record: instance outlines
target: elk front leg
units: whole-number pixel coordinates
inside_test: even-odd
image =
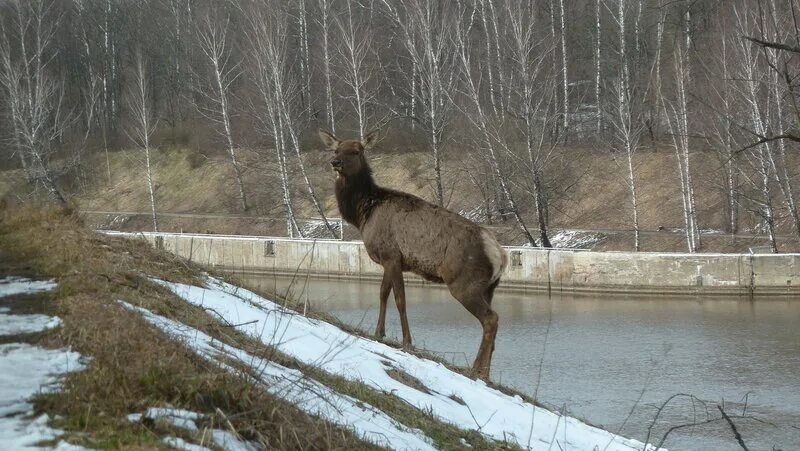
[[[385,321],[388,298],[390,292],[392,288],[391,273],[385,269],[380,289],[380,303],[378,320],[375,332],[375,337],[380,340],[385,337]]]
[[[391,282],[395,300],[400,319],[403,338],[403,348],[409,348],[412,346],[412,341],[406,313],[406,300],[405,296],[403,274],[400,265],[393,265],[391,268]],[[390,271],[388,267],[386,271]]]

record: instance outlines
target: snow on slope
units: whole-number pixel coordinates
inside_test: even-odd
[[[168,407],[150,407],[145,412],[128,415],[128,421],[137,422],[147,419],[154,422],[164,421],[171,425],[196,435],[201,433],[201,444],[209,440],[224,451],[257,451],[261,448],[254,443],[241,440],[234,434],[228,431],[217,429],[202,429],[198,428],[196,421],[208,416],[196,412]],[[182,448],[173,443],[175,437],[166,437],[162,440],[171,446],[181,449],[206,448],[183,441],[186,446]]]
[[[56,327],[61,324],[60,318],[37,314],[22,315],[10,314],[5,314],[4,310],[0,308],[0,336],[33,333],[42,331]]]
[[[443,421],[465,429],[476,429],[490,438],[515,442],[523,447],[539,449],[544,446],[559,448],[615,450],[643,450],[643,444],[588,425],[576,419],[559,415],[488,387],[484,382],[473,380],[449,370],[441,364],[418,357],[375,341],[352,335],[328,323],[308,318],[244,289],[208,277],[205,288],[156,280],[188,302],[203,308],[246,333],[305,363],[350,380],[360,381],[375,389],[393,394],[424,411],[431,411]],[[424,387],[412,387],[390,376],[392,370],[398,370],[417,379]]]
[[[51,290],[57,286],[53,281],[36,281],[25,278],[11,276],[0,279],[0,297],[4,297],[19,294],[28,294]]]
[[[240,373],[226,362],[234,361],[251,369],[252,374],[257,376],[264,389],[270,393],[286,400],[309,414],[324,418],[335,424],[349,428],[365,439],[376,444],[396,449],[417,450],[433,450],[430,440],[419,431],[403,426],[379,410],[365,403],[338,393],[315,381],[307,378],[299,371],[285,367],[271,361],[253,356],[246,352],[218,341],[197,329],[155,314],[149,311],[120,301],[124,307],[140,312],[146,320],[169,335],[179,340],[202,357],[232,372]]]
[[[42,348],[23,343],[0,344],[0,450],[41,449],[35,444],[41,441],[57,439],[63,431],[48,427],[49,418],[46,414],[35,418],[29,418],[34,410],[28,399],[40,392],[57,388],[59,377],[65,373],[82,369],[83,365],[79,360],[81,356],[77,353],[65,349],[55,350]],[[61,319],[38,314],[28,315],[10,315],[7,308],[0,307],[0,337],[25,333],[39,332],[59,325]],[[49,281],[34,281],[27,279],[12,277],[0,278],[0,298],[20,294],[27,294],[50,290],[57,285]],[[82,449],[60,441],[55,448],[59,450]]]

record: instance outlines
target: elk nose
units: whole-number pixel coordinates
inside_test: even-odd
[[[340,168],[343,166],[343,162],[339,159],[334,159],[329,163],[335,168]]]

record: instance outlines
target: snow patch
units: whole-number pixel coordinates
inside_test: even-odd
[[[32,333],[39,332],[54,328],[61,324],[60,318],[40,314],[20,315],[14,315],[4,314],[8,309],[0,309],[0,336]]]
[[[449,370],[441,364],[418,357],[375,341],[352,335],[328,323],[305,317],[244,289],[207,277],[206,288],[155,280],[191,304],[210,310],[242,332],[263,342],[300,361],[351,381],[360,381],[375,389],[393,394],[423,411],[431,411],[443,421],[464,429],[474,429],[498,441],[508,440],[528,449],[556,445],[560,448],[619,450],[643,450],[643,444],[588,425],[576,419],[560,415],[487,387],[483,381],[473,380]],[[316,395],[303,389],[297,382],[313,384],[298,374],[289,389],[294,389],[287,399],[309,399],[314,405]],[[399,370],[411,375],[424,386],[419,389],[408,385],[388,375],[390,370]],[[297,372],[263,361],[262,366],[272,369],[272,377],[280,380]],[[191,343],[200,341],[197,331],[185,337]],[[244,354],[239,359],[254,359]],[[399,444],[392,440],[392,448]],[[345,398],[338,394],[330,393],[339,398]]]
[[[80,354],[65,349],[57,350],[44,349],[27,344],[14,343],[0,345],[0,449],[39,449],[34,445],[40,441],[54,440],[64,432],[47,426],[49,418],[46,414],[33,419],[28,418],[34,411],[28,399],[38,393],[57,389],[59,376],[69,372],[81,370],[84,366],[80,361]],[[56,449],[81,449],[61,442]]]
[[[140,312],[147,321],[183,343],[202,357],[232,372],[240,373],[227,362],[233,361],[250,369],[255,382],[261,385],[264,390],[293,404],[308,414],[321,417],[335,424],[349,428],[365,439],[378,445],[397,449],[420,450],[433,450],[430,440],[419,431],[402,425],[381,411],[368,404],[336,392],[314,380],[306,378],[300,371],[284,367],[274,362],[250,355],[244,351],[221,342],[198,330],[143,309],[120,301],[127,308]]]
[[[214,444],[226,451],[258,451],[259,447],[250,442],[245,442],[241,440],[234,434],[228,431],[213,429],[210,432],[212,440]]]
[[[162,437],[162,442],[171,447],[179,450],[188,451],[213,451],[209,448],[205,447],[199,445],[193,444],[181,438],[172,436],[168,436],[163,438]]]
[[[332,239],[331,234],[323,219],[311,219],[304,221],[301,230],[302,236],[305,238],[311,238]],[[342,235],[342,224],[341,220],[334,220],[328,219],[328,222],[333,229],[336,235],[335,239],[340,239]]]
[[[598,232],[593,232],[573,230],[560,230],[550,238],[551,244],[556,248],[583,249],[590,249],[607,238],[607,236]]]
[[[203,416],[198,413],[182,409],[166,408],[161,408],[151,407],[146,410],[144,414],[132,414],[128,415],[128,420],[132,422],[138,422],[144,419],[148,419],[154,422],[161,420],[166,422],[175,427],[193,432],[197,432],[198,428],[195,421]]]
[[[29,294],[48,291],[53,289],[58,285],[51,280],[43,281],[35,281],[30,279],[12,276],[11,276],[0,279],[0,298],[20,294]]]
[[[128,420],[132,422],[139,422],[146,418],[153,421],[164,421],[177,428],[183,429],[197,435],[200,431],[195,421],[206,418],[206,415],[188,410],[162,407],[156,408],[148,408],[144,413],[136,413],[128,415]],[[217,429],[205,429],[202,433],[204,438],[207,433],[215,445],[226,451],[259,451],[259,447],[253,443],[240,440],[236,435],[228,431]],[[182,449],[200,449],[194,447],[198,446],[185,441],[175,442],[176,437],[166,437],[163,441],[171,446],[178,447]]]

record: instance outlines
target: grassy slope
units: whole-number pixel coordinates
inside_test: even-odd
[[[128,423],[126,415],[153,406],[170,405],[211,414],[210,424],[200,425],[231,430],[270,449],[374,449],[347,431],[307,415],[283,401],[255,389],[243,379],[216,368],[175,343],[134,314],[120,307],[115,301],[121,299],[185,323],[227,343],[304,371],[337,390],[372,404],[407,425],[421,429],[443,449],[460,449],[464,438],[476,449],[494,449],[508,445],[487,441],[475,431],[466,432],[444,424],[391,395],[302,366],[254,340],[225,327],[203,311],[185,303],[165,289],[149,282],[145,275],[194,284],[201,269],[142,243],[98,235],[87,230],[75,215],[51,210],[2,206],[0,212],[0,274],[21,274],[39,278],[55,278],[59,287],[40,301],[47,305],[42,309],[63,319],[63,325],[56,330],[25,337],[27,341],[50,347],[69,346],[91,359],[87,370],[67,376],[63,392],[38,396],[36,410],[60,417],[56,425],[66,430],[69,442],[105,449],[128,449],[164,447],[159,441],[161,436],[186,434],[163,424]]]
[[[563,152],[572,165],[561,177],[570,188],[556,199],[551,209],[551,227],[582,229],[631,229],[629,196],[625,182],[626,161],[606,152],[572,147]],[[158,211],[176,213],[240,214],[231,168],[223,156],[206,158],[181,148],[158,150],[155,158]],[[161,229],[177,231],[254,234],[279,234],[285,232],[275,167],[256,154],[243,151],[239,158],[248,166],[245,181],[253,207],[247,216],[270,216],[278,219],[271,221],[260,219],[233,219],[161,218]],[[643,149],[636,156],[636,170],[641,229],[646,230],[683,228],[682,208],[673,153],[667,149]],[[149,200],[142,172],[131,168],[139,167],[137,151],[130,150],[110,153],[111,184],[108,180],[105,156],[95,157],[87,186],[81,188],[75,199],[79,209],[113,211],[149,211]],[[398,153],[379,149],[372,152],[370,158],[379,183],[408,191],[428,199],[432,198],[432,185],[427,167],[427,154],[419,152]],[[720,166],[711,154],[696,153],[694,166],[711,169],[695,175],[695,186],[702,227],[706,229],[726,229],[724,202],[714,169]],[[466,175],[467,168],[474,164],[467,155],[455,155],[452,150],[444,163],[449,207],[456,210],[472,208],[482,202],[482,197]],[[327,162],[329,154],[315,151],[304,154],[304,162],[328,216],[338,216],[332,189],[334,179]],[[663,233],[643,237],[644,250],[683,251],[685,246],[682,236]],[[127,218],[122,222],[114,222],[112,218],[94,216],[89,218],[91,225],[145,231],[153,226],[146,216]],[[762,244],[763,240],[746,239],[734,242],[727,238],[708,238],[707,251],[741,251],[753,244]],[[299,180],[293,194],[299,216],[313,217],[317,214]],[[24,191],[19,171],[7,171],[0,176],[0,194]],[[630,233],[610,238],[598,248],[605,250],[628,250],[633,245]],[[741,228],[746,229],[758,223],[751,214],[742,211]],[[518,234],[513,230],[500,235],[508,243],[519,242]],[[798,249],[798,243],[784,241],[784,250]],[[791,233],[788,222],[783,220],[782,233]],[[530,204],[524,197],[520,203],[527,209]]]

